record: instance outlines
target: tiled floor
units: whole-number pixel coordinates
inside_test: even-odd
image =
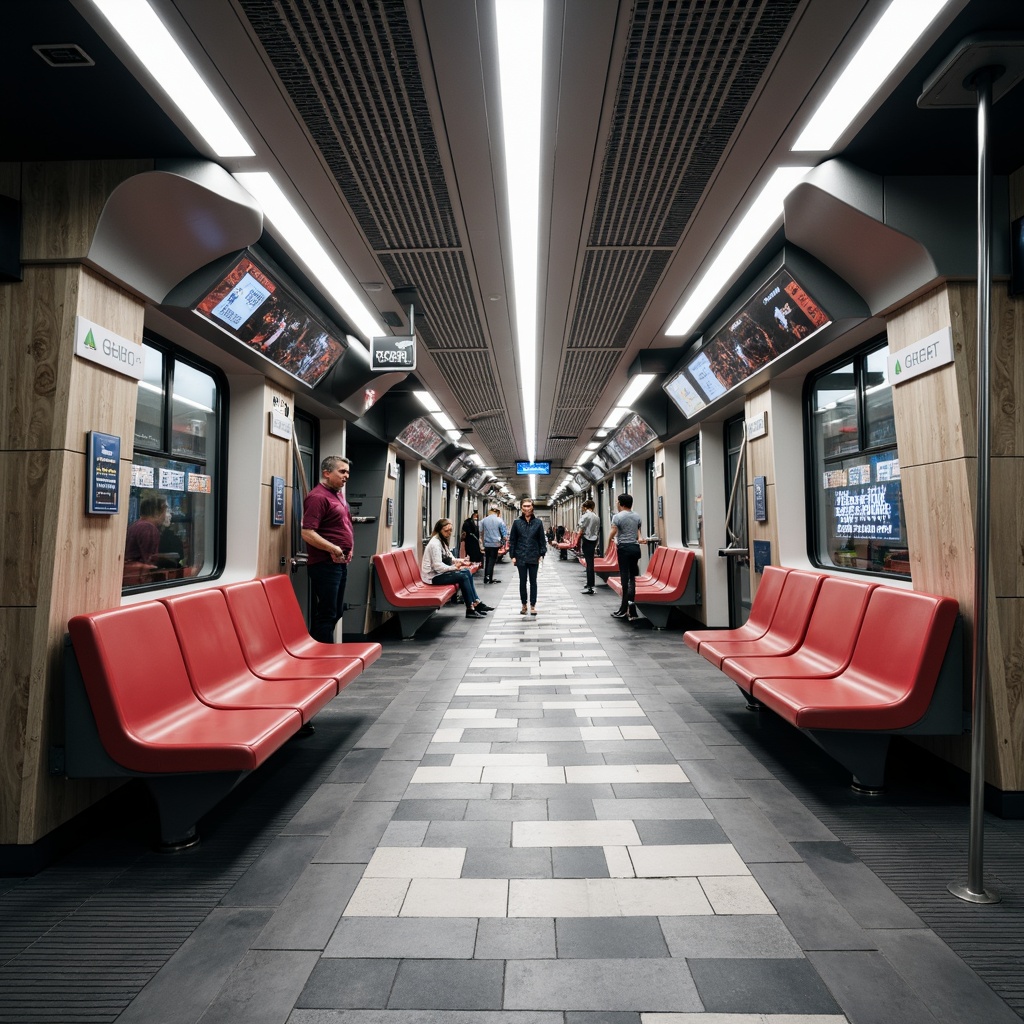
[[[539,616],[520,616],[518,597],[507,585],[483,588],[496,609],[484,623],[453,618],[421,640],[389,644],[383,658],[327,710],[372,704],[376,679],[380,708],[334,763],[313,768],[301,797],[190,933],[125,1007],[81,1016],[48,1010],[50,991],[42,984],[32,1017],[7,1016],[0,998],[0,1020],[110,1020],[155,1024],[716,1024],[1018,1023],[1020,1018],[744,746],[693,694],[732,689],[669,633],[638,635],[638,628],[610,618],[612,594],[581,597],[579,568],[550,560],[541,570]],[[162,875],[190,872],[188,854],[161,867]],[[0,968],[0,984],[14,975],[21,952]]]

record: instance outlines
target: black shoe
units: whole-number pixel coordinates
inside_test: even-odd
[[[501,582],[501,580],[496,578],[492,578],[491,580],[487,581],[493,584],[496,584]]]
[[[482,602],[478,602],[474,607],[476,611],[483,612],[488,612],[494,610],[494,608]]]
[[[473,609],[468,609],[465,618],[470,619],[481,619],[486,617],[485,613],[477,611]]]
[[[585,587],[581,592],[583,594],[590,595],[594,595],[596,592],[594,588]]]
[[[622,610],[618,610],[611,613],[612,617],[619,619],[626,618],[627,612]]]

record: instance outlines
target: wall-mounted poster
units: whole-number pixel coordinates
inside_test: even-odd
[[[87,456],[87,513],[92,514],[117,514],[119,510],[119,489],[120,437],[91,430],[88,435]]]

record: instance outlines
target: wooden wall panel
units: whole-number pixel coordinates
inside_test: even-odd
[[[0,610],[0,688],[4,697],[0,704],[0,841],[12,842],[17,835],[23,773],[25,744],[28,730],[28,709],[31,678],[32,650],[26,640],[31,634],[35,608],[2,606]]]
[[[998,597],[1024,597],[1024,460],[1013,458],[994,458],[991,462],[991,535],[992,569],[995,592]]]
[[[103,207],[114,188],[128,178],[153,168],[153,161],[129,160],[63,162],[44,162],[23,164],[23,241],[22,252],[24,261],[78,260],[86,257]]]
[[[275,397],[285,403],[293,415],[295,395],[268,381],[264,391],[260,502],[258,513],[258,529],[257,576],[265,576],[289,570],[282,568],[282,558],[286,568],[292,553],[292,486],[294,475],[294,464],[291,441],[269,434],[269,419]],[[282,477],[285,481],[285,526],[272,526],[273,476]]]

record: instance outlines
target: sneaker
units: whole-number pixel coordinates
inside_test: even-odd
[[[581,592],[582,594],[589,595],[594,595],[596,592],[594,588],[585,587]]]
[[[501,582],[501,580],[497,578],[492,578],[489,582],[493,584],[496,584]]]
[[[618,619],[622,619],[626,617],[627,612],[622,610],[617,610],[611,613],[611,616]]]
[[[475,610],[482,612],[488,612],[494,610],[494,608],[482,602],[478,602],[475,606]]]
[[[466,613],[466,618],[471,619],[481,619],[486,617],[486,614],[473,609],[469,609]]]

